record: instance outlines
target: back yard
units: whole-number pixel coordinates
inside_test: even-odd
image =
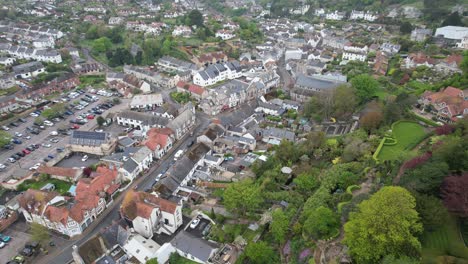
[[[393,125],[392,136],[396,141],[396,144],[392,144],[384,143],[384,145],[380,151],[378,158],[380,161],[397,159],[404,151],[412,148],[424,138],[426,134],[424,127],[415,122],[405,121],[401,121],[403,122],[398,122]],[[386,141],[389,142],[389,140]]]

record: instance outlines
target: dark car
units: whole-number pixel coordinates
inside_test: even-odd
[[[40,133],[39,130],[35,129],[36,130],[33,130],[29,133],[36,135],[38,135]]]
[[[57,148],[56,151],[60,153],[64,151],[64,148]]]
[[[10,150],[14,148],[14,146],[10,144],[7,144],[2,147],[5,149],[6,149]]]
[[[16,155],[23,157],[27,156],[26,155],[25,153],[21,152],[17,152]]]
[[[50,159],[46,157],[46,158],[43,159],[44,162],[46,162],[50,161]]]
[[[33,127],[26,127],[26,130],[31,131],[35,130],[34,129]]]
[[[191,147],[194,143],[194,141],[190,141],[187,145],[187,147]]]
[[[34,253],[34,249],[31,247],[25,247],[20,253],[21,255],[26,256],[28,257],[33,255]]]
[[[47,157],[51,159],[55,158],[53,157],[55,156],[51,154],[50,153]]]
[[[22,144],[22,141],[16,138],[13,138],[12,141],[13,143],[18,144]]]
[[[19,126],[19,124],[14,122],[12,122],[11,121],[10,126],[17,127]]]
[[[23,123],[26,123],[28,121],[23,118],[19,118],[18,120]]]
[[[31,151],[31,152],[35,150],[35,148],[31,146],[26,147],[26,149],[30,151]]]
[[[36,149],[37,149],[41,146],[38,144],[34,144],[30,145],[32,146]]]
[[[21,156],[17,155],[18,154],[14,154],[10,157],[12,158],[16,160],[22,159],[21,158]]]

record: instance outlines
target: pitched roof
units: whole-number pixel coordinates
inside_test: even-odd
[[[190,84],[183,81],[179,81],[177,84],[177,87],[187,90],[192,93],[199,94],[197,95],[201,95],[206,92],[206,90],[200,86],[194,84]]]
[[[55,167],[41,166],[37,169],[37,172],[46,174],[59,176],[71,178],[75,178],[82,170],[77,168],[75,168]]]
[[[162,147],[166,147],[169,138],[173,133],[173,131],[169,128],[151,128],[147,133],[147,139],[142,143],[146,146],[153,151],[157,149],[158,146]]]
[[[207,262],[214,252],[218,249],[218,245],[216,243],[207,241],[208,240],[201,239],[185,231],[180,231],[174,238],[171,242],[172,245],[179,250],[185,253],[187,253],[203,261],[203,262]]]
[[[123,201],[120,209],[123,215],[128,219],[132,220],[139,216],[143,218],[150,218],[151,214],[154,209],[159,209],[162,211],[169,213],[174,214],[178,205],[172,201],[166,200],[152,194],[144,192],[138,192],[131,190],[126,195]]]

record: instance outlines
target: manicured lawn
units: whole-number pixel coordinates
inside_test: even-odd
[[[450,217],[448,221],[442,226],[438,229],[432,232],[425,232],[423,235],[421,240],[422,244],[422,253],[423,259],[422,263],[437,263],[436,258],[440,256],[450,256],[454,257],[468,261],[468,248],[464,244],[460,234],[456,219],[455,217]],[[454,262],[457,263],[467,263],[465,262]]]
[[[400,122],[393,126],[392,136],[398,141],[396,145],[387,146],[383,146],[380,153],[379,152],[378,158],[380,161],[397,159],[408,147],[416,142],[419,142],[426,134],[423,127],[417,123],[409,122]]]
[[[49,180],[38,181],[32,180],[28,180],[24,181],[21,185],[17,186],[19,191],[24,191],[28,189],[33,189],[38,190],[48,183],[51,183],[55,185],[55,189],[58,193],[63,194],[67,193],[71,185],[71,183],[55,179],[47,179]]]

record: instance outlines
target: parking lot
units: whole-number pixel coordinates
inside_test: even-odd
[[[94,107],[107,101],[113,99],[108,97],[99,97],[98,101],[92,102],[86,107],[81,110],[73,110],[74,114],[70,116],[64,115],[64,118],[58,122],[54,122],[53,126],[44,126],[44,129],[37,135],[31,134],[26,127],[32,127],[36,117],[30,116],[24,118],[26,122],[25,123],[17,121],[18,127],[8,126],[10,128],[7,132],[14,136],[18,133],[22,134],[21,137],[17,136],[15,137],[22,141],[21,144],[11,144],[15,147],[12,150],[0,149],[0,164],[4,164],[6,167],[0,174],[0,180],[3,181],[9,178],[16,168],[28,169],[38,163],[44,162],[43,159],[49,155],[56,156],[57,152],[57,148],[63,148],[68,144],[69,136],[60,134],[53,136],[50,135],[52,131],[56,131],[60,128],[67,128],[71,130],[71,125],[70,120],[75,119],[80,113],[85,113]],[[26,155],[14,163],[11,163],[7,160],[14,154],[22,151],[32,144],[36,144],[40,145],[39,148]],[[89,130],[94,129],[97,125],[95,118],[90,120],[85,124],[79,127],[80,130]],[[104,111],[102,115],[105,116],[110,111],[114,111],[115,108],[125,107],[120,105]],[[86,95],[83,94],[78,97],[73,99],[72,101],[78,101]],[[51,142],[51,138],[56,138],[55,142]],[[31,139],[27,139],[28,135]]]
[[[99,162],[99,157],[90,155],[86,155],[89,157],[86,161],[82,161],[82,159],[83,155],[76,153],[75,154],[71,154],[69,158],[66,158],[57,163],[56,166],[68,168],[79,167],[87,167],[91,165],[95,164]]]

